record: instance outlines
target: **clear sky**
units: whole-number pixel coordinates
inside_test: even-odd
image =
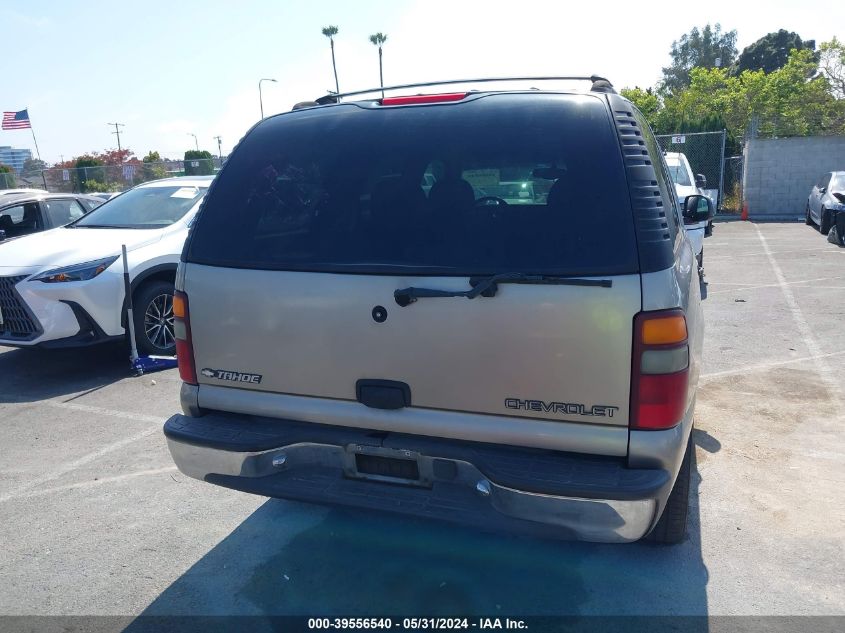
[[[179,157],[195,143],[188,133],[196,133],[201,148],[217,153],[215,135],[222,136],[225,155],[259,117],[258,79],[277,78],[278,83],[263,83],[265,114],[287,111],[297,101],[314,98],[334,87],[329,42],[320,32],[323,26],[337,24],[336,51],[341,91],[378,86],[378,56],[367,36],[379,30],[389,36],[384,49],[385,84],[467,77],[597,73],[608,77],[617,87],[654,85],[668,61],[671,42],[694,26],[720,22],[724,30],[737,29],[739,50],[766,33],[781,28],[798,32],[801,38],[819,41],[845,37],[845,3],[840,0],[770,0],[764,3],[735,0],[624,2],[497,0],[204,0],[80,1],[0,0],[0,40],[4,51],[0,84],[0,110],[17,110],[28,107],[43,159],[51,163],[87,152],[117,147],[107,122],[125,123],[120,142],[140,156],[153,149],[168,157]],[[26,131],[0,131],[0,144],[33,148],[32,136]]]

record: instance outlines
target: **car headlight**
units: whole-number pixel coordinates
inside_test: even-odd
[[[88,280],[94,278],[105,270],[118,259],[118,255],[97,260],[50,270],[35,277],[32,279],[48,283],[56,283]]]

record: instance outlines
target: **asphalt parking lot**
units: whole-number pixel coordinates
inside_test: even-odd
[[[719,223],[704,245],[707,276],[705,363],[697,404],[696,457],[688,541],[671,549],[642,544],[618,546],[544,541],[483,533],[439,523],[315,507],[245,495],[187,479],[173,467],[161,430],[163,420],[178,410],[178,375],[175,370],[139,378],[128,376],[125,354],[119,347],[49,353],[0,348],[0,615],[340,614],[629,614],[750,615],[845,614],[845,542],[843,413],[845,362],[845,252],[805,225],[737,223]]]

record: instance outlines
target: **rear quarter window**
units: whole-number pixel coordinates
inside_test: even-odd
[[[463,275],[520,272],[556,274],[621,274],[637,272],[637,254],[632,215],[619,143],[603,98],[592,95],[508,94],[470,97],[464,102],[445,105],[390,107],[349,104],[286,113],[261,122],[240,144],[212,186],[185,248],[186,261],[226,267],[343,272]]]

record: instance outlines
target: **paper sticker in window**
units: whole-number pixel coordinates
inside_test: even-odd
[[[462,178],[474,186],[481,188],[495,186],[499,185],[500,169],[472,169],[463,171]]]
[[[193,199],[199,195],[199,190],[195,187],[182,187],[175,191],[170,197],[174,198]]]

